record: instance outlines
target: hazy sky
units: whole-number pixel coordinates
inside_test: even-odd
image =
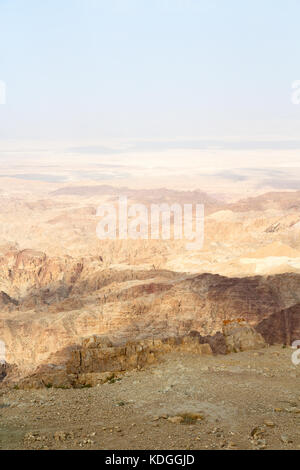
[[[300,78],[299,56],[300,52],[300,0],[41,0],[0,0],[0,79],[6,82],[8,103],[0,106],[0,140],[36,140],[99,142],[103,139],[184,139],[188,141],[197,138],[212,139],[237,138],[248,140],[252,138],[283,141],[299,136],[300,106],[291,104],[291,83]]]

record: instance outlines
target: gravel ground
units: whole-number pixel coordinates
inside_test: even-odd
[[[119,376],[120,380],[92,388],[74,389],[48,389],[28,391],[18,390],[0,391],[0,449],[7,449],[206,449],[300,449],[300,367],[291,363],[291,349],[277,346],[261,350],[214,357],[173,353],[163,357],[161,362],[146,369],[131,371]]]

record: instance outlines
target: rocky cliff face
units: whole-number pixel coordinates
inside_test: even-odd
[[[283,274],[264,277],[230,278],[211,274],[191,275],[162,270],[125,269],[117,266],[109,268],[104,267],[100,257],[74,258],[68,256],[60,258],[49,258],[44,253],[27,250],[21,251],[11,250],[0,258],[0,288],[1,292],[0,339],[6,343],[7,363],[16,364],[23,373],[29,373],[42,364],[61,362],[69,349],[80,343],[82,337],[94,335],[109,335],[114,342],[139,341],[154,337],[183,336],[192,332],[207,338],[206,342],[217,345],[217,334],[222,331],[223,321],[243,318],[252,326],[259,325],[259,331],[270,342],[289,342],[299,332],[299,311],[297,306],[300,302],[300,274]],[[218,347],[225,348],[221,341]]]
[[[294,306],[275,313],[271,315],[265,319],[256,326],[256,330],[262,335],[269,344],[274,344],[278,343],[280,344],[291,345],[295,341],[300,339],[300,304],[297,304]]]
[[[237,320],[235,321],[229,321],[224,323],[223,329],[223,333],[228,353],[234,352],[235,353],[249,350],[260,349],[264,348],[267,345],[262,335],[244,321],[242,320]]]
[[[114,345],[108,337],[94,335],[83,340],[79,346],[70,349],[63,364],[42,366],[33,374],[18,382],[18,387],[24,389],[50,387],[63,388],[90,386],[103,383],[114,378],[115,374],[132,369],[140,369],[145,366],[156,362],[161,355],[171,351],[186,352],[199,355],[211,355],[212,351],[209,344],[200,344],[198,338],[192,337],[177,338],[173,337],[161,340],[157,339],[150,339],[142,341],[133,341],[127,342],[121,345]]]

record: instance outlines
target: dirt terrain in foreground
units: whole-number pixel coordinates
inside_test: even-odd
[[[221,356],[198,356],[187,354],[171,353],[163,358],[161,362],[144,370],[128,372],[119,376],[120,380],[91,388],[65,390],[53,388],[29,391],[18,390],[0,391],[0,449],[300,449],[300,366],[293,365],[291,361],[292,349],[273,346],[265,349]]]

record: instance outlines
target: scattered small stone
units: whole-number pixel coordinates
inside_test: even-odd
[[[90,439],[85,439],[79,443],[80,448],[81,447],[84,447],[86,445],[93,445],[94,443],[94,441]]]
[[[34,442],[35,441],[39,441],[41,440],[41,436],[37,433],[36,433],[29,432],[25,434],[24,439],[26,441],[30,441]]]
[[[69,433],[61,431],[58,431],[54,433],[54,436],[53,436],[56,441],[64,441],[68,439],[72,439],[74,437],[73,434],[74,433]]]
[[[185,419],[181,416],[172,416],[168,418],[168,421],[172,422],[170,423],[178,424],[182,423],[184,420]]]
[[[281,435],[280,439],[282,443],[287,444],[291,443],[294,441],[286,435]]]
[[[258,426],[256,427],[251,431],[250,436],[254,439],[259,439],[264,433],[265,432],[264,429]]]
[[[211,431],[210,430],[210,434],[213,434],[222,433],[222,429],[217,427],[215,428]]]
[[[264,422],[265,426],[270,427],[275,427],[275,423],[274,422],[269,420],[265,420]]]
[[[237,447],[236,446],[236,444],[234,442],[230,441],[229,443],[228,441],[227,448],[230,449]]]
[[[186,413],[182,413],[178,416],[181,416],[183,419],[183,423],[186,424],[194,424],[198,421],[200,421],[204,420],[204,416],[203,415],[199,413],[194,413],[188,412]]]
[[[266,448],[266,440],[264,439],[259,439],[256,441],[256,445],[257,449],[262,450]]]

